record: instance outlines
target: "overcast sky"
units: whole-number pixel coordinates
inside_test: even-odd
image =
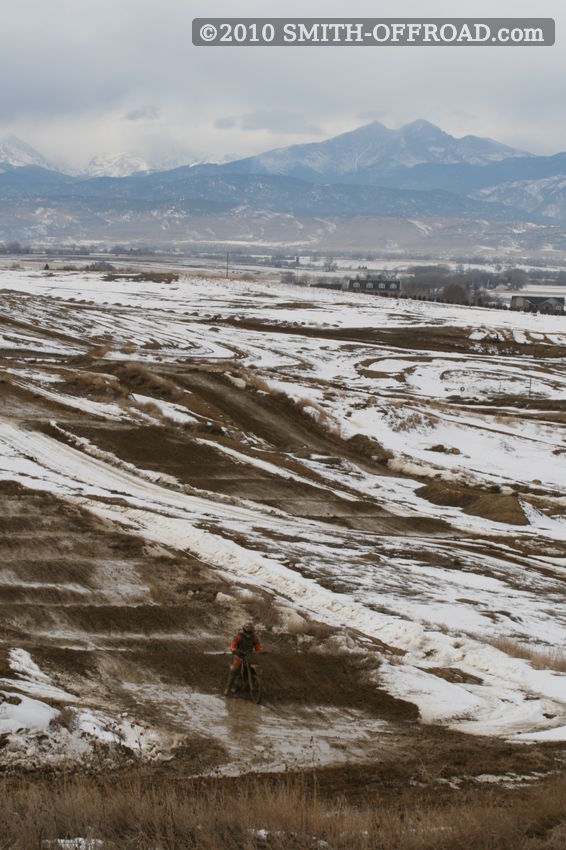
[[[508,144],[544,154],[566,149],[565,83],[566,79],[566,5],[564,1],[478,0],[474,3],[450,0],[381,0],[285,0],[72,0],[20,0],[3,10],[0,38],[0,133],[13,132],[54,160],[82,167],[95,154],[130,152],[150,157],[228,156],[245,155],[288,144],[318,140],[377,119],[394,128],[418,118],[426,118],[454,135],[474,134],[490,136]],[[194,17],[216,16],[267,17],[415,17],[421,16],[554,17],[558,31],[554,48],[196,48],[191,45],[191,22]]]

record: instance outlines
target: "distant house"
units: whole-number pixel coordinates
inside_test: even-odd
[[[348,282],[348,290],[384,296],[395,296],[399,295],[401,287],[400,281],[396,280],[385,280],[379,279],[366,278],[362,279],[353,279]]]
[[[342,283],[338,281],[339,282],[329,282],[323,281],[325,282],[319,282],[312,284],[312,287],[325,289],[332,290],[342,290],[343,288]]]
[[[512,310],[526,312],[547,314],[562,315],[565,313],[565,297],[559,297],[537,296],[526,295],[524,296],[512,296],[510,308]]]

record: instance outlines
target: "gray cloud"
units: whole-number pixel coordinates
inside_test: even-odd
[[[292,133],[294,135],[302,135],[321,136],[325,134],[320,126],[309,121],[304,114],[297,112],[292,112],[281,110],[265,109],[247,113],[241,116],[229,116],[218,118],[214,121],[214,128],[222,130],[232,130],[237,128],[246,133],[261,131],[265,131],[270,134]]]
[[[132,121],[138,121],[143,120],[154,121],[158,120],[160,113],[159,108],[152,106],[141,108],[131,110],[124,116],[125,120]]]
[[[268,110],[264,109],[245,114],[240,121],[241,129],[246,132],[260,130],[265,130],[271,134],[291,132],[296,135],[305,134],[319,136],[325,134],[320,126],[309,121],[304,113],[279,110]]]
[[[223,118],[219,118],[215,120],[214,125],[216,129],[232,129],[238,126],[238,117],[225,117]]]

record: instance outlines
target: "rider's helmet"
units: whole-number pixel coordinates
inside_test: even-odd
[[[254,632],[254,628],[253,623],[249,622],[246,622],[242,628],[242,631],[247,634],[251,634]]]

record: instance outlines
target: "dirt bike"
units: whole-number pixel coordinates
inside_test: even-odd
[[[236,685],[238,692],[247,693],[252,701],[257,704],[261,701],[261,683],[260,672],[254,663],[250,660],[250,656],[239,652],[234,653],[242,662],[238,676],[233,680],[229,673],[228,685]]]

